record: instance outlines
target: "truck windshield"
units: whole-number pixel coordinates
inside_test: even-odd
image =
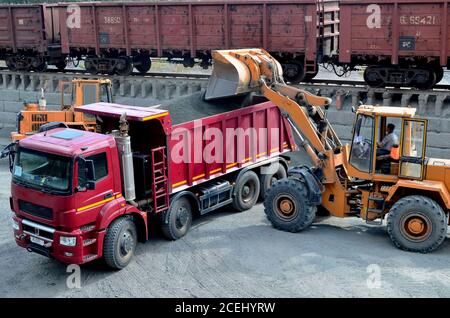
[[[17,182],[17,183],[44,191],[52,191],[62,193],[67,193],[70,189],[70,178],[71,158],[20,148],[16,156],[13,171],[13,181]]]

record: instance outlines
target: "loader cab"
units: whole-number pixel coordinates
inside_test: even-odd
[[[95,80],[75,79],[71,81],[62,81],[61,84],[62,102],[61,103],[62,109],[71,109],[69,108],[100,102],[113,103],[111,81],[103,79]]]
[[[361,106],[357,112],[354,125],[351,148],[349,157],[350,173],[355,177],[368,180],[394,181],[400,178],[422,180],[423,176],[425,161],[426,138],[427,120],[414,118],[415,112],[414,108]]]

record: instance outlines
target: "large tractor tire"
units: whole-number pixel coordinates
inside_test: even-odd
[[[277,171],[273,173],[269,174],[262,174],[260,177],[260,194],[259,198],[260,200],[264,200],[265,199],[267,190],[277,181],[282,179],[287,178],[287,172],[284,166],[283,165],[278,163]]]
[[[267,191],[264,203],[265,211],[267,217],[274,227],[281,230],[291,232],[299,232],[309,227],[313,223],[317,210],[317,206],[309,204],[307,197],[307,189],[304,183],[296,179],[289,178],[280,180],[273,184],[271,188]]]
[[[172,201],[168,210],[161,215],[161,229],[165,237],[170,240],[176,240],[184,236],[189,230],[192,224],[193,215],[192,214],[192,207],[190,202],[187,197],[179,197]]]
[[[136,226],[130,218],[122,217],[113,221],[107,229],[104,241],[103,250],[103,254],[106,264],[111,268],[119,270],[127,266],[133,257],[136,248],[137,240],[137,231]]]
[[[439,248],[443,242],[446,236],[448,224],[447,216],[437,202],[427,197],[418,195],[411,195],[403,198],[397,201],[392,207],[389,212],[387,220],[387,229],[392,242],[399,248],[407,251],[425,253],[431,252]]]
[[[260,182],[256,173],[250,170],[244,173],[236,179],[235,189],[235,193],[232,204],[233,208],[240,212],[247,210],[253,207],[256,203],[258,199],[260,192]]]

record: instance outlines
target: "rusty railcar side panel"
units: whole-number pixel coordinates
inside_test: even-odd
[[[39,53],[45,53],[47,49],[46,33],[44,19],[44,5],[13,5],[11,6],[0,6],[0,50],[15,53],[22,50],[32,50]]]
[[[214,49],[249,47],[264,47],[270,51],[304,55],[307,50],[311,51],[311,56],[316,53],[315,37],[316,13],[316,3],[312,0],[280,1],[203,1],[184,3],[168,2],[144,3],[79,3],[81,16],[80,26],[76,28],[67,27],[66,20],[71,17],[67,12],[67,4],[61,4],[61,32],[63,52],[68,53],[70,49],[82,49],[99,54],[101,50],[115,49],[125,51],[129,54],[131,50],[149,49],[153,56],[161,56],[174,51],[190,53],[192,57]]]
[[[394,66],[401,60],[409,58],[423,58],[434,59],[439,62],[441,66],[447,65],[447,59],[450,52],[447,44],[449,40],[448,23],[448,2],[444,0],[419,1],[415,0],[399,0],[395,1],[375,0],[360,0],[356,1],[342,0],[340,4],[341,19],[340,46],[339,62],[350,63],[354,56],[368,56],[387,57]]]

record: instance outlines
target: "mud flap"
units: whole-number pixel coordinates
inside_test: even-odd
[[[322,201],[322,186],[318,178],[310,168],[306,166],[299,167],[294,167],[288,170],[288,176],[291,177],[296,178],[300,180],[306,185],[308,192],[308,200],[311,205],[320,205]]]

